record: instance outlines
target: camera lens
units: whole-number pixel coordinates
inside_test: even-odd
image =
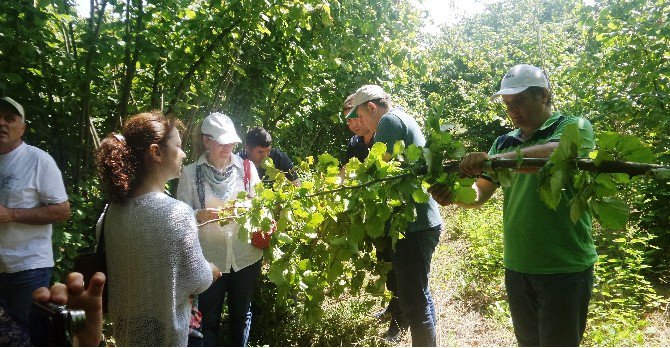
[[[81,332],[85,329],[86,323],[86,316],[84,311],[80,310],[69,310],[69,330],[71,335],[73,336]]]

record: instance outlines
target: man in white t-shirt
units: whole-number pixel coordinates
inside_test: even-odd
[[[32,293],[35,289],[49,285],[54,264],[52,245],[52,223],[68,220],[70,213],[70,207],[60,171],[52,157],[45,152],[23,142],[22,137],[25,131],[25,111],[19,103],[8,97],[0,98],[0,303],[18,323],[24,327],[28,326],[30,306],[32,302]]]

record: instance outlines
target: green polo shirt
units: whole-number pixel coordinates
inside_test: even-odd
[[[556,210],[549,208],[541,199],[539,191],[539,173],[517,174],[513,176],[512,184],[504,189],[503,218],[504,267],[518,272],[534,274],[548,274],[581,272],[595,263],[597,256],[591,233],[591,216],[585,212],[576,224],[571,221],[569,203],[575,192],[572,187],[568,187],[563,191],[560,203]],[[585,156],[594,146],[593,130],[589,121],[581,117],[563,116],[556,111],[541,127],[525,140],[521,140],[519,128],[498,138],[490,150],[489,155],[514,151],[518,148],[544,144],[559,140],[562,132],[566,125],[576,123],[587,148],[579,156]]]

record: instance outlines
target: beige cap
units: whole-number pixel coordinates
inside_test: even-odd
[[[358,106],[368,101],[377,99],[388,98],[389,96],[383,89],[383,88],[377,85],[364,85],[357,90],[353,96],[353,106],[351,111],[347,116],[347,118],[357,118],[356,110]]]

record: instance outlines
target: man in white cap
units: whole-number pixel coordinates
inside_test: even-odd
[[[42,150],[24,143],[22,139],[25,129],[25,111],[19,103],[8,97],[2,97],[0,101],[0,303],[21,326],[28,327],[30,305],[32,301],[32,293],[35,289],[49,285],[54,264],[52,245],[52,223],[68,220],[70,213],[68,199],[64,186],[61,173],[52,157]]]
[[[436,346],[435,311],[428,283],[432,255],[439,240],[442,222],[437,204],[431,197],[428,203],[416,203],[416,220],[408,224],[407,228],[404,232],[404,238],[398,241],[391,256],[391,260],[397,281],[397,296],[404,319],[410,325],[413,346]],[[401,108],[392,106],[390,96],[378,85],[365,85],[358,89],[353,98],[353,107],[348,118],[358,118],[375,134],[374,139],[375,143],[384,143],[390,151],[398,140],[403,140],[405,145],[425,146],[425,138],[417,122]]]
[[[554,211],[542,202],[539,193],[539,176],[536,171],[517,172],[510,186],[503,189],[505,197],[503,205],[503,262],[505,269],[505,285],[516,338],[520,346],[579,346],[583,335],[593,284],[593,268],[597,255],[591,235],[591,216],[584,212],[576,224],[571,221],[569,203],[575,191],[570,187],[563,191],[559,206]],[[557,147],[561,134],[567,125],[576,124],[582,139],[581,157],[587,155],[594,145],[593,129],[589,121],[581,117],[564,116],[557,112],[552,112],[552,96],[548,80],[543,70],[534,66],[522,64],[514,67],[503,76],[500,90],[492,96],[492,100],[500,96],[505,104],[507,113],[516,129],[497,138],[488,153],[481,152],[469,153],[461,161],[460,168],[463,173],[473,176],[479,176],[474,186],[478,197],[473,205],[458,204],[467,208],[479,207],[491,197],[499,184],[482,172],[483,163],[490,158],[517,159],[517,149],[526,158],[548,158]],[[430,190],[436,201],[443,205],[451,204],[449,190],[435,185]]]

